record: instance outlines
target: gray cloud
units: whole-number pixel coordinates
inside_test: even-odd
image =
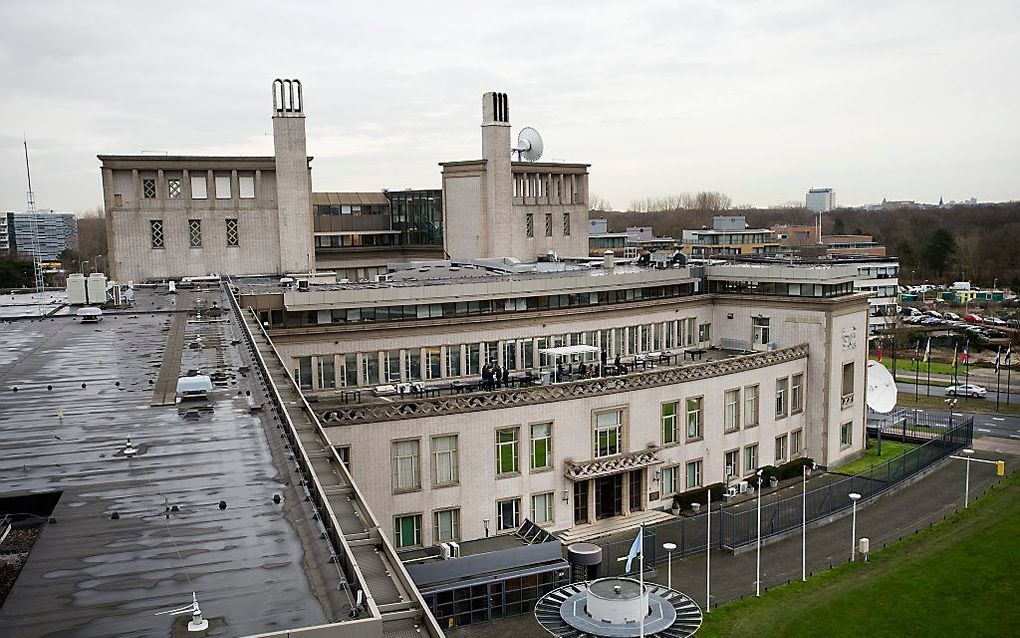
[[[176,153],[272,153],[269,84],[274,76],[300,77],[305,85],[314,186],[334,190],[438,186],[438,161],[477,157],[480,93],[493,88],[509,92],[514,126],[535,125],[546,139],[547,157],[592,163],[592,189],[619,206],[646,195],[697,189],[722,189],[738,202],[762,205],[801,198],[809,186],[832,185],[843,203],[860,203],[889,198],[1020,199],[1015,175],[1020,164],[1020,73],[1020,4],[1007,0],[980,2],[779,2],[405,2],[345,7],[340,3],[225,2],[168,6],[117,2],[6,2],[0,32],[0,66],[6,89],[0,112],[0,209],[20,209],[25,201],[20,135],[29,135],[38,203],[48,208],[79,210],[97,205],[102,197],[96,154],[160,150]]]

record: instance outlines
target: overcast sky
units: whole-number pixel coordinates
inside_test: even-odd
[[[279,76],[303,81],[315,191],[440,186],[439,162],[480,156],[480,95],[490,89],[509,93],[513,130],[530,125],[542,132],[546,159],[591,163],[591,190],[621,209],[637,198],[698,190],[722,190],[738,204],[771,205],[802,199],[808,187],[832,186],[843,205],[893,199],[1020,199],[1020,7],[1018,0],[644,2],[330,2],[64,2],[4,0],[0,13],[0,168],[0,210],[22,210],[26,201],[22,133],[28,136],[37,204],[42,208],[81,211],[102,203],[97,153],[272,154],[270,81]]]

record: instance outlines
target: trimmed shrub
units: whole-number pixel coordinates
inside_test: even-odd
[[[725,484],[721,482],[704,487],[687,491],[674,497],[674,505],[682,509],[689,509],[693,503],[699,503],[704,506],[707,501],[707,494],[710,489],[713,502],[721,502],[725,491]]]

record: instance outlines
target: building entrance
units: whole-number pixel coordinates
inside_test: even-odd
[[[597,520],[621,515],[623,511],[623,475],[617,474],[595,479],[595,493],[596,501],[595,510]]]

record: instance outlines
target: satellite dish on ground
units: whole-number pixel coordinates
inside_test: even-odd
[[[525,127],[519,131],[517,146],[513,150],[517,155],[519,160],[534,162],[538,160],[542,155],[544,148],[542,139],[537,130],[531,127]]]
[[[896,405],[898,391],[893,376],[881,363],[869,360],[867,364],[867,404],[870,409],[879,413],[890,413]]]

